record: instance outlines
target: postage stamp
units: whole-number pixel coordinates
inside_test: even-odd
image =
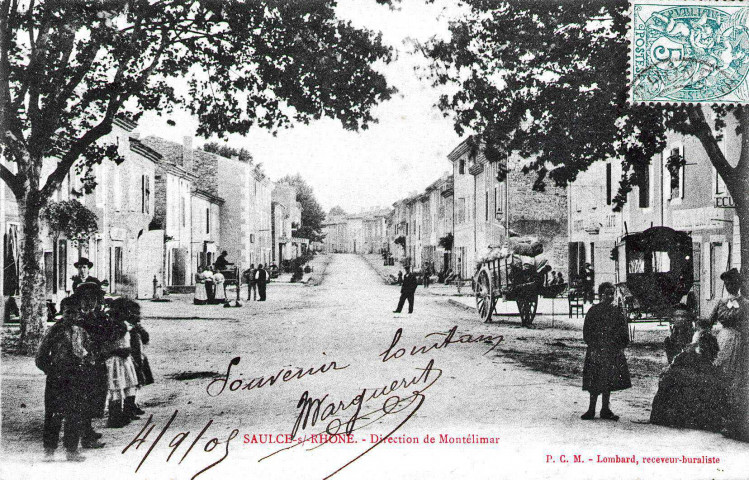
[[[749,3],[736,1],[661,1],[633,0],[631,4],[630,55],[630,100],[634,103],[749,103]]]

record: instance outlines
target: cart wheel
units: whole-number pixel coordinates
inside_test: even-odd
[[[538,303],[538,298],[537,294],[532,296],[524,297],[520,297],[517,299],[517,303],[522,325],[527,327],[531,325],[536,315]]]
[[[488,273],[483,269],[479,274],[475,286],[475,291],[477,310],[480,318],[485,322],[490,322],[496,300],[494,298],[490,279]]]

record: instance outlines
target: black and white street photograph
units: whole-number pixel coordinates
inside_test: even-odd
[[[726,0],[0,0],[0,318],[0,480],[376,479],[746,479],[749,471],[749,3]]]

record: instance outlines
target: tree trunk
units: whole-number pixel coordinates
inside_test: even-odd
[[[40,212],[43,205],[43,201],[36,192],[31,192],[18,201],[19,213],[23,226],[21,238],[21,305],[20,309],[21,319],[21,351],[29,356],[35,354],[45,330],[46,324],[45,282],[41,266],[42,253]]]

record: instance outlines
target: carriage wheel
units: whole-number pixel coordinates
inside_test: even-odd
[[[488,273],[483,269],[478,276],[475,287],[475,291],[477,311],[481,319],[485,322],[489,322],[491,318],[496,301],[494,298],[490,279]]]
[[[538,295],[532,295],[530,296],[525,296],[517,298],[517,304],[521,319],[521,324],[526,327],[531,325],[536,315],[538,303]]]

